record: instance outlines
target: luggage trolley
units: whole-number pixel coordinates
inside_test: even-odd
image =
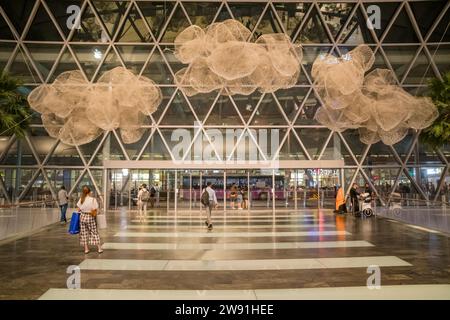
[[[370,193],[366,192],[361,194],[360,195],[360,202],[359,204],[360,210],[363,216],[368,217],[369,217],[373,216],[374,212],[372,208],[372,197]]]
[[[391,194],[391,198],[388,209],[391,212],[396,216],[400,215],[401,213],[402,207],[401,203],[402,197],[401,199],[401,194],[396,192],[392,192]]]

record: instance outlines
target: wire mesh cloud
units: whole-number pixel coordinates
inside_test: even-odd
[[[300,73],[300,65],[302,58],[301,46],[292,44],[289,37],[284,34],[264,34],[254,41],[251,31],[237,20],[229,19],[222,22],[214,23],[203,29],[199,26],[193,25],[182,31],[175,39],[175,55],[180,61],[188,66],[178,71],[175,75],[175,80],[177,84],[186,95],[191,96],[201,93],[205,93],[220,89],[225,88],[225,94],[236,94],[249,95],[257,89],[264,93],[272,92],[285,88],[289,88],[295,85]]]
[[[361,45],[339,58],[329,54],[320,56],[313,62],[312,73],[318,93],[324,104],[317,111],[315,117],[318,122],[335,131],[341,131],[358,128],[361,142],[368,144],[376,143],[381,140],[385,145],[392,145],[402,140],[407,134],[409,129],[423,129],[431,125],[438,115],[437,109],[429,97],[414,97],[396,84],[395,76],[391,70],[385,69],[376,69],[365,75],[374,63],[374,55],[371,49],[366,45]]]
[[[143,76],[139,77],[123,67],[118,67],[104,73],[95,84],[90,84],[78,70],[61,73],[52,84],[45,84],[36,88],[29,94],[28,99],[30,106],[41,114],[43,124],[50,136],[56,138],[69,145],[81,145],[93,141],[105,131],[120,129],[120,134],[123,142],[127,144],[137,142],[142,136],[144,131],[141,127],[147,115],[155,111],[162,100],[162,95],[160,89],[156,87],[153,81]]]

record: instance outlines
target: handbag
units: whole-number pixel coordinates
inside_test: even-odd
[[[89,214],[93,217],[95,218],[96,217],[98,213],[98,209],[94,209],[90,211]],[[95,200],[94,198],[91,198],[91,199],[92,204]]]
[[[80,214],[77,212],[73,212],[72,215],[68,232],[71,234],[78,234],[80,231]]]
[[[93,209],[89,214],[93,217],[95,218],[98,214],[98,213],[97,209]]]
[[[106,215],[104,214],[99,214],[96,216],[97,226],[100,229],[105,229],[107,228]]]

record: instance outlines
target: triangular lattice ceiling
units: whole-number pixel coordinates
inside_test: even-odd
[[[209,128],[275,128],[281,129],[279,153],[280,159],[329,159],[335,157],[344,158],[347,168],[353,168],[348,180],[371,179],[366,169],[381,161],[385,153],[390,166],[398,168],[394,180],[410,179],[421,194],[425,193],[406,169],[430,158],[431,164],[448,172],[448,156],[445,151],[421,150],[413,132],[405,140],[391,148],[361,145],[351,130],[338,135],[318,125],[314,120],[314,114],[320,103],[312,83],[310,72],[313,61],[322,52],[344,54],[360,43],[371,44],[376,52],[377,66],[393,69],[399,83],[411,92],[424,94],[428,77],[441,76],[449,64],[447,60],[450,43],[438,44],[449,40],[448,23],[450,4],[443,1],[378,1],[382,16],[380,29],[373,30],[367,29],[368,8],[374,1],[353,1],[338,3],[323,1],[294,2],[290,1],[253,1],[249,3],[233,1],[194,2],[190,1],[116,1],[74,0],[69,3],[80,7],[81,20],[78,28],[67,28],[67,22],[74,17],[63,2],[56,0],[0,1],[0,67],[23,80],[29,88],[44,82],[51,82],[61,72],[80,68],[89,81],[94,81],[104,72],[116,66],[126,66],[136,73],[150,77],[159,84],[165,98],[158,110],[146,122],[146,133],[140,141],[131,146],[123,145],[116,132],[106,134],[87,146],[69,149],[52,140],[49,154],[43,160],[36,154],[38,139],[31,138],[22,143],[21,149],[26,150],[30,168],[38,169],[32,176],[25,190],[38,181],[46,180],[52,167],[67,161],[81,172],[75,180],[76,184],[86,178],[98,183],[101,179],[92,173],[101,163],[106,143],[109,157],[120,159],[171,159],[169,130],[182,126],[193,130],[196,121],[205,131]],[[183,67],[173,56],[173,40],[182,29],[193,23],[203,26],[230,18],[238,19],[257,35],[272,32],[285,32],[294,42],[302,43],[305,57],[297,87],[272,94],[228,97],[216,93],[188,98],[173,86],[174,73]],[[2,144],[0,166],[13,161],[18,143]],[[54,184],[46,181],[54,193]],[[33,126],[40,127],[38,118]]]

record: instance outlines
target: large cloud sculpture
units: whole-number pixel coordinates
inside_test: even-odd
[[[93,141],[105,131],[112,130],[120,128],[120,134],[123,142],[127,144],[136,142],[141,138],[144,131],[141,127],[147,115],[152,113],[156,110],[162,99],[160,88],[156,87],[153,81],[145,77],[139,77],[123,67],[117,67],[103,74],[96,83],[92,84],[87,81],[79,70],[65,72],[59,75],[52,84],[40,85],[29,94],[28,99],[30,106],[41,114],[43,124],[50,136],[56,138],[69,145],[81,145]]]
[[[222,22],[214,23],[203,29],[195,25],[189,27],[182,31],[175,39],[175,55],[180,61],[188,66],[178,71],[175,75],[176,82],[187,96],[192,96],[199,93],[206,93],[219,89],[226,88],[225,94],[238,94],[249,95],[257,89],[264,93],[273,92],[279,89],[289,88],[295,85],[299,76],[302,57],[301,47],[291,43],[290,38],[284,34],[264,34],[252,43],[252,32],[237,20],[229,19]]]
[[[365,45],[360,45],[340,58],[329,55],[321,55],[315,61],[312,68],[312,73],[318,93],[325,104],[317,110],[315,117],[318,122],[335,131],[343,131],[347,129],[359,129],[360,139],[364,144],[372,144],[381,141],[387,145],[392,145],[402,140],[406,135],[409,129],[423,129],[431,125],[438,115],[437,109],[430,98],[412,96],[396,84],[395,76],[391,70],[385,69],[376,69],[364,76],[365,72],[371,68],[374,62],[374,55],[371,49]]]

